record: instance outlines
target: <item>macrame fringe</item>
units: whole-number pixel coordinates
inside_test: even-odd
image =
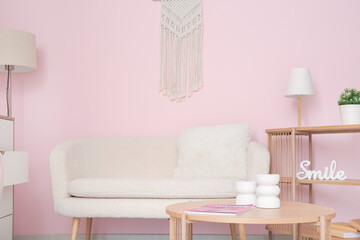
[[[180,101],[184,100],[194,92],[197,91],[203,87],[203,78],[202,65],[203,61],[202,56],[203,29],[203,25],[201,24],[191,32],[181,38],[164,26],[161,26],[161,63],[160,84],[160,89],[165,95],[169,96],[171,100]]]

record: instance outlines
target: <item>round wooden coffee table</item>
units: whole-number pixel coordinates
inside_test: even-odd
[[[245,231],[244,224],[294,224],[294,231],[296,228],[297,224],[308,223],[320,223],[320,240],[330,240],[330,229],[331,219],[336,216],[335,210],[330,208],[318,205],[296,202],[281,202],[281,207],[277,209],[264,209],[255,207],[252,209],[236,216],[216,215],[206,215],[184,214],[184,211],[207,204],[235,204],[235,200],[213,200],[211,201],[197,201],[185,202],[171,205],[166,208],[166,212],[170,217],[170,240],[181,240],[192,239],[192,224],[196,222],[204,222],[229,223],[233,240],[235,235],[235,225],[238,223],[241,240],[245,240]],[[296,239],[296,233],[294,233],[292,238]]]

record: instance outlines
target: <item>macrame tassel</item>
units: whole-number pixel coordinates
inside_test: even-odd
[[[159,89],[172,100],[180,101],[184,100],[194,92],[199,90],[203,86],[202,63],[202,48],[203,38],[202,11],[202,5],[201,0],[162,0],[161,31],[161,56],[160,79]]]
[[[165,31],[163,26],[161,26],[161,58],[160,71],[160,75],[159,90],[161,91],[167,88],[166,83],[166,77],[165,56],[166,43],[165,40]]]
[[[187,43],[186,39],[182,39],[181,52],[182,61],[181,66],[182,85],[181,94],[181,98],[185,98],[186,96],[186,88],[187,70]]]

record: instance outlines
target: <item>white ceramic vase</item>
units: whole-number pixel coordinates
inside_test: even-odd
[[[339,106],[340,108],[341,119],[342,125],[359,124],[360,124],[360,104],[348,104],[346,105],[341,105]]]
[[[236,204],[239,205],[256,204],[256,197],[255,193],[256,189],[256,181],[238,181],[240,182],[236,182],[236,192],[237,190]]]
[[[280,206],[280,198],[279,200],[278,196],[280,193],[280,188],[276,185],[279,183],[280,179],[280,175],[278,174],[258,174],[260,175],[256,175],[256,181],[258,185],[256,189],[257,200],[256,201],[256,206],[259,208],[279,208]]]

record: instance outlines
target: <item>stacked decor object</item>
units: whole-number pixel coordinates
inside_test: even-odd
[[[358,231],[360,232],[360,218],[358,219],[353,219],[349,221],[350,226],[354,228]]]
[[[256,181],[258,185],[256,189],[256,193],[257,197],[256,206],[260,208],[280,208],[280,200],[278,196],[280,193],[280,189],[278,185],[277,184],[279,183],[280,179],[280,175],[278,174],[260,174],[256,175]]]
[[[239,205],[256,204],[256,197],[255,193],[256,189],[256,181],[238,181],[240,182],[236,182],[236,193],[237,191],[236,204]]]
[[[331,224],[331,231],[332,239],[340,240],[343,239],[351,240],[360,239],[360,219],[353,219],[348,222],[336,222]]]

